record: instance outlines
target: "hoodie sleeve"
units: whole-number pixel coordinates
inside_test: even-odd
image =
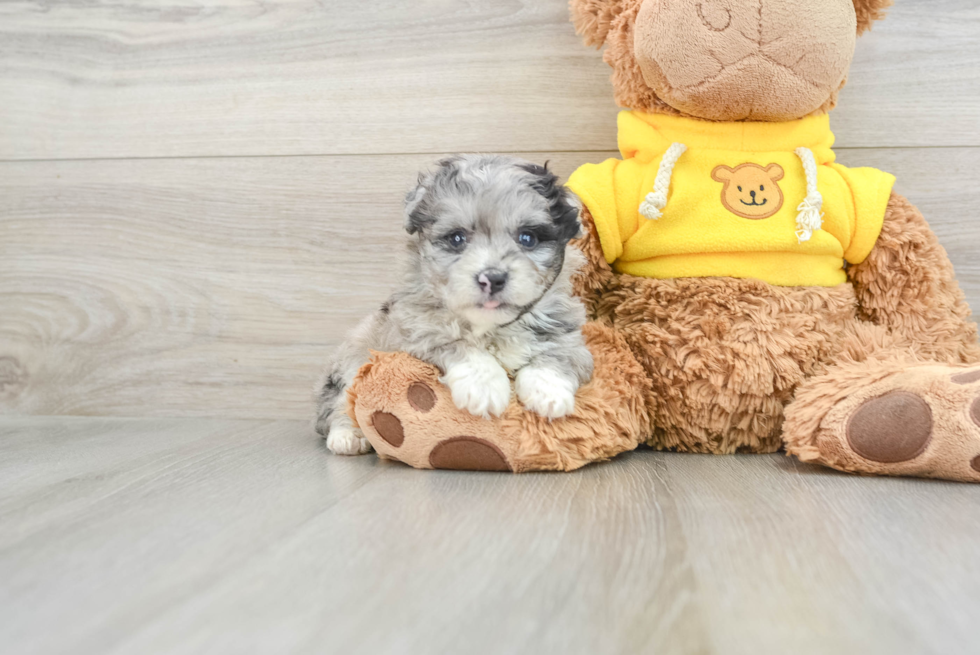
[[[599,164],[585,164],[577,169],[569,178],[566,186],[577,194],[592,215],[600,241],[605,259],[610,265],[623,254],[623,240],[619,227],[617,208],[616,179],[617,168],[622,162],[616,159],[609,159]]]
[[[844,252],[844,259],[851,264],[860,264],[870,254],[881,232],[887,206],[895,180],[895,176],[873,168],[850,168],[837,164],[832,164],[833,168],[841,175],[848,187],[853,201],[853,218],[850,233],[850,241]]]

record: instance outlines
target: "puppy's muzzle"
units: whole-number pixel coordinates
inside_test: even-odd
[[[506,285],[508,278],[508,274],[498,269],[487,269],[476,275],[476,280],[482,291],[490,295],[500,292]]]

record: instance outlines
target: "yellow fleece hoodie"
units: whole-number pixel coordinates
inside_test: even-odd
[[[846,281],[843,262],[860,263],[867,257],[879,235],[895,177],[872,168],[849,169],[836,163],[827,114],[783,123],[721,123],[663,115],[626,111],[619,113],[619,148],[623,159],[583,165],[570,176],[568,185],[582,200],[593,216],[606,260],[620,273],[657,278],[721,276],[758,279],[780,286],[834,286]]]

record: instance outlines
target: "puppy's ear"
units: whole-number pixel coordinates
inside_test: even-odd
[[[581,224],[579,216],[581,209],[581,203],[577,196],[561,183],[558,177],[548,169],[546,161],[544,167],[531,163],[519,165],[522,169],[531,174],[532,178],[530,183],[531,187],[547,200],[552,221],[557,229],[557,236],[559,240],[566,242],[581,235]]]
[[[416,187],[407,194],[405,199],[404,214],[405,228],[409,235],[413,235],[434,222],[434,218],[424,211],[423,202],[431,181],[431,176],[424,173],[420,173]]]
[[[585,234],[581,220],[581,214],[583,205],[579,197],[569,189],[563,186],[563,193],[565,197],[565,202],[571,207],[574,214],[575,233],[571,235],[571,239],[578,239],[584,237]]]
[[[441,191],[458,186],[464,158],[462,155],[451,155],[437,162],[435,171],[420,173],[416,188],[407,194],[405,202],[405,229],[410,234],[416,234],[437,221],[431,213],[430,203],[426,202],[432,195],[439,196]]]

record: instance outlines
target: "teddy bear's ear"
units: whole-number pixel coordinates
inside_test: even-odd
[[[893,0],[853,0],[857,19],[857,32],[859,35],[871,28],[872,22],[885,18],[885,10],[893,4]]]
[[[765,171],[768,176],[773,182],[777,182],[781,180],[784,176],[784,169],[778,164],[773,163],[768,165],[765,169]]]
[[[733,169],[725,165],[719,165],[712,170],[711,176],[714,181],[723,183],[731,180],[734,172]]]
[[[602,46],[610,29],[612,21],[623,9],[624,0],[569,0],[569,6],[576,33],[581,35],[587,45]]]

